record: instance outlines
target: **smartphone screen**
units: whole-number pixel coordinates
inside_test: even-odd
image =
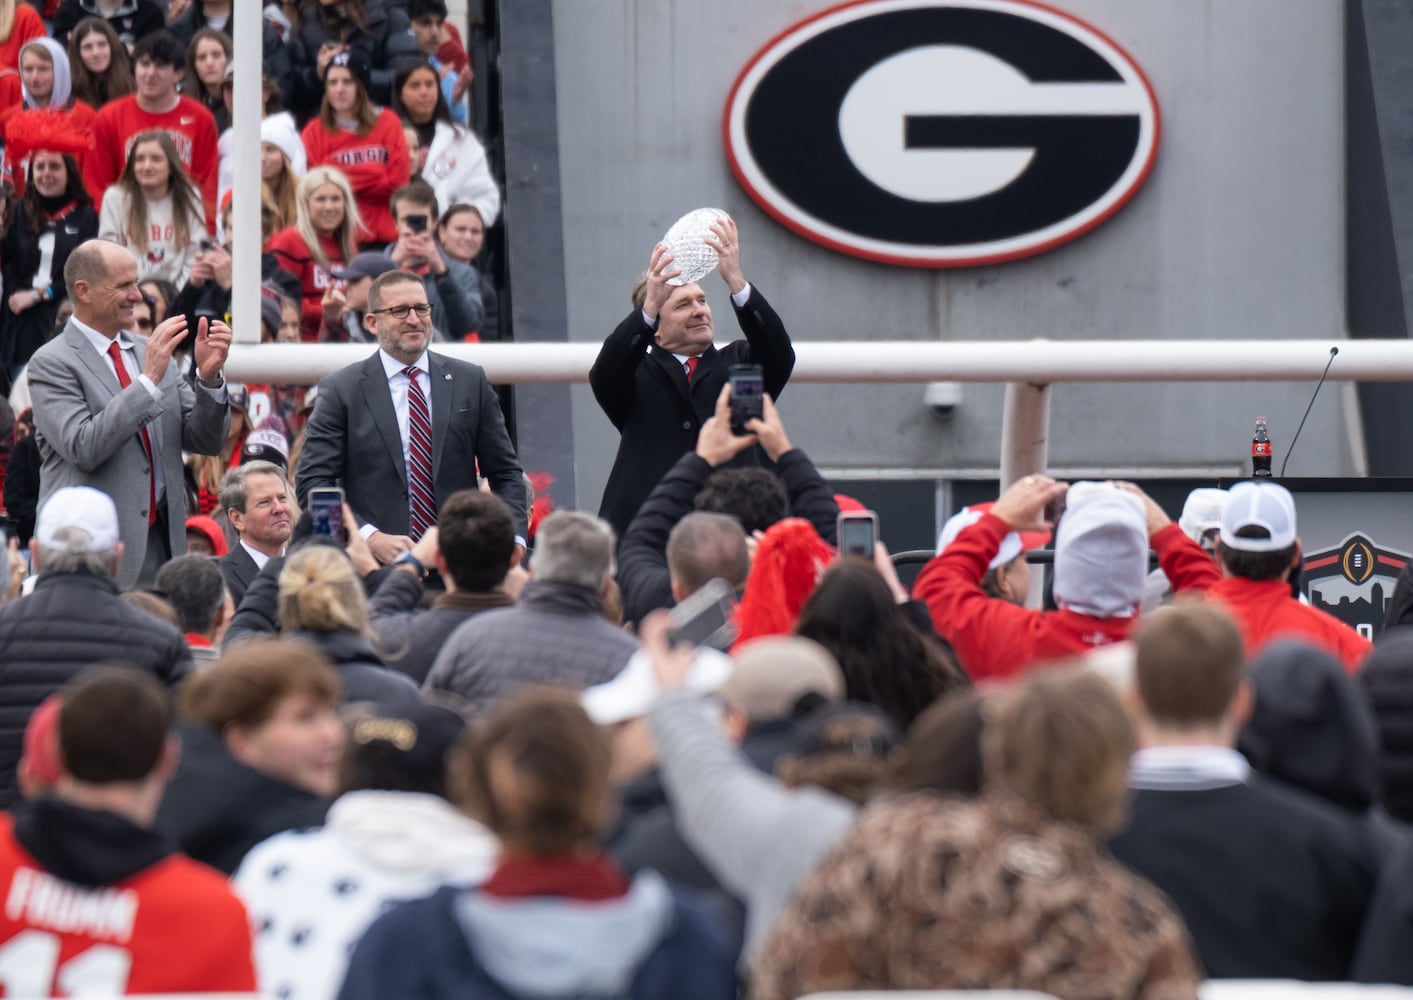
[[[315,488],[309,492],[309,506],[312,523],[312,533],[331,537],[343,544],[348,538],[343,516],[344,493],[341,488]]]
[[[877,532],[877,517],[872,511],[867,512],[845,512],[840,514],[838,521],[838,549],[841,556],[859,556],[869,559],[873,559]]]
[[[405,217],[411,232],[420,234],[424,233],[428,230],[429,220],[428,214],[410,214]]]
[[[670,614],[671,629],[670,640],[673,644],[686,643],[696,646],[706,646],[723,651],[729,648],[738,633],[733,620],[734,610],[734,596],[729,584],[720,579],[714,579],[676,606]]]
[[[756,418],[763,418],[763,402],[764,392],[763,371],[759,365],[737,365],[732,367],[730,374],[731,395],[730,393],[731,427],[733,434],[742,435],[750,433],[746,425],[749,420]]]

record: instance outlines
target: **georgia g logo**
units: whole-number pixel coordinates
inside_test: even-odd
[[[954,267],[988,264],[1034,255],[1073,239],[1106,221],[1133,196],[1153,167],[1161,121],[1152,89],[1135,63],[1105,36],[1068,15],[1022,0],[863,0],[824,12],[775,38],[742,70],[728,100],[723,127],[731,168],[752,198],[779,222],[817,243],[861,258],[909,266]]]

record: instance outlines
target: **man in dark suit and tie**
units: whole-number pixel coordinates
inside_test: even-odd
[[[90,240],[72,251],[63,274],[74,312],[63,332],[33,354],[28,373],[41,464],[39,505],[62,487],[87,485],[111,496],[117,505],[124,555],[117,580],[122,589],[151,585],[162,563],[186,550],[183,451],[217,455],[224,443],[229,416],[227,392],[222,371],[230,347],[231,331],[223,322],[201,320],[191,347],[197,371],[194,385],[170,362],[176,346],[192,339],[185,315],[168,318],[146,338],[132,335],[134,305],[142,301],[136,260],[127,249],[107,241]]]
[[[396,561],[436,522],[438,507],[455,491],[477,487],[477,465],[494,493],[509,506],[522,539],[527,531],[528,511],[522,471],[493,390],[481,366],[442,357],[427,351],[431,331],[430,307],[422,278],[397,269],[380,276],[370,287],[365,325],[378,339],[379,350],[364,362],[352,365],[323,380],[307,428],[295,489],[303,505],[313,488],[341,486],[374,556],[384,564]]]
[[[745,280],[740,264],[739,238],[734,222],[727,217],[711,225],[714,235],[704,240],[718,255],[717,271],[729,288],[738,323],[746,338],[716,349],[712,313],[704,291],[695,282],[674,287],[667,281],[679,274],[665,245],[655,246],[648,272],[633,291],[634,309],[606,339],[590,372],[590,384],[597,402],[622,436],[599,511],[621,538],[641,504],[677,459],[694,448],[701,426],[711,417],[733,364],[753,363],[762,366],[765,391],[777,400],[793,369],[795,354],[783,323],[758,290]],[[762,465],[768,462],[760,448],[752,447],[733,460],[730,465]]]
[[[270,559],[283,555],[293,530],[293,510],[283,469],[271,461],[248,461],[226,473],[220,489],[220,504],[237,536],[237,543],[219,561],[226,588],[237,608],[254,578]]]

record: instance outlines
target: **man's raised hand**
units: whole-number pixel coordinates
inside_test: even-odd
[[[198,378],[204,381],[210,381],[219,376],[228,356],[232,340],[232,333],[228,325],[219,320],[209,320],[203,317],[198,321],[197,336],[193,353],[196,364]]]
[[[165,376],[175,349],[187,336],[187,317],[182,313],[167,318],[155,328],[146,340],[143,372],[155,385],[159,385]]]
[[[677,276],[682,272],[674,266],[674,259],[665,244],[659,243],[654,247],[647,275],[646,293],[643,311],[652,320],[656,320],[662,307],[671,295],[674,287],[667,283],[669,279]]]
[[[733,296],[745,288],[746,284],[740,263],[740,246],[739,235],[734,221],[728,216],[710,224],[714,235],[705,239],[706,244],[717,253],[718,260],[717,271],[725,282]]]

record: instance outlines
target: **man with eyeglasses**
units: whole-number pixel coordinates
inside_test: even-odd
[[[478,487],[477,469],[512,512],[519,537],[523,540],[528,526],[528,508],[522,470],[506,429],[496,396],[481,366],[429,353],[431,309],[423,280],[411,272],[395,269],[376,278],[369,290],[365,327],[378,338],[379,350],[364,362],[356,363],[326,378],[320,385],[315,408],[309,419],[295,487],[302,506],[312,488],[341,487],[371,550],[380,563],[413,562],[412,545],[435,523],[440,504],[458,490]]]

